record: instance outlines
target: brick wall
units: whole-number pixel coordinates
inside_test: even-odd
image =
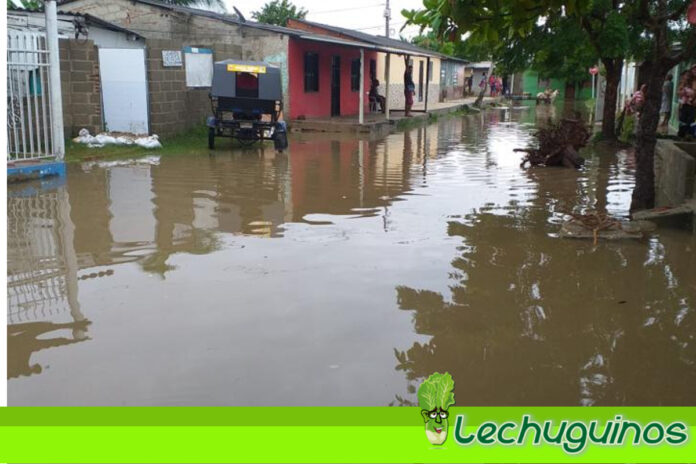
[[[99,71],[98,50],[92,41],[78,41],[71,39],[64,39],[59,41],[63,110],[65,137],[75,137],[81,128],[86,128],[93,134],[100,132],[103,128]]]

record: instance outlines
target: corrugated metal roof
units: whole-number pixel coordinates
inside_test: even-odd
[[[87,14],[68,12],[58,12],[58,18],[59,34],[70,34],[74,33],[74,18],[82,18],[88,26],[94,26],[113,31],[132,35],[143,40],[146,38],[135,32],[91,15]],[[25,27],[44,30],[45,26],[44,12],[40,11],[32,11],[26,10],[12,9],[7,11],[8,27]]]
[[[246,20],[242,20],[232,15],[194,8],[170,4],[155,0],[130,0],[132,1],[157,7],[180,13],[205,17],[218,20],[226,23],[265,30],[290,35],[298,35],[298,31],[293,29]],[[71,3],[77,0],[63,0],[59,2],[59,6]]]
[[[295,21],[339,34],[348,36],[352,38],[384,48],[392,52],[407,53],[414,55],[437,57],[454,61],[467,62],[469,61],[456,57],[454,57],[420,47],[411,43],[382,36],[377,36],[345,28],[323,24],[305,20],[299,20],[295,19]]]
[[[355,40],[353,41],[336,38],[303,30],[273,25],[246,20],[242,20],[236,16],[205,10],[177,5],[168,4],[157,0],[130,0],[132,1],[153,6],[171,11],[205,17],[240,26],[254,28],[319,42],[334,43],[350,46],[359,46],[385,52],[423,56],[437,57],[454,61],[469,62],[460,58],[453,57],[420,47],[404,41],[374,35],[334,26],[302,20],[296,20],[306,24],[347,36]],[[77,0],[61,0],[58,5],[71,3]]]

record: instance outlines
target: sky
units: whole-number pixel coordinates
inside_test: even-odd
[[[355,0],[350,2],[331,0],[291,0],[295,5],[308,11],[307,20],[361,31],[366,33],[384,35],[385,23],[383,14],[386,2],[385,0]],[[418,27],[411,26],[399,32],[405,21],[401,14],[401,9],[417,9],[422,8],[423,0],[390,0],[391,17],[390,28],[394,33],[389,35],[397,39],[400,34],[405,37],[410,38],[418,34]],[[247,19],[251,19],[251,13],[261,8],[269,0],[225,0],[228,12],[233,12],[233,6],[240,10]]]

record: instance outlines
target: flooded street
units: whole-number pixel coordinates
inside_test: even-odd
[[[696,405],[696,235],[677,229],[661,228],[642,241],[600,242],[556,238],[564,213],[594,208],[626,217],[633,185],[633,157],[628,151],[590,153],[585,169],[520,169],[521,155],[511,150],[529,144],[537,119],[548,119],[550,108],[495,109],[482,115],[450,118],[373,141],[308,134],[291,139],[289,153],[277,154],[271,149],[229,150],[224,142],[212,157],[202,148],[200,156],[174,156],[127,164],[113,161],[70,164],[65,180],[8,186],[8,404],[13,405],[212,405],[216,406],[337,405],[373,406],[413,404],[418,383],[435,371],[449,371],[455,380],[457,405]]]

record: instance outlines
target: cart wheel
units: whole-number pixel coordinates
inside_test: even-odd
[[[215,148],[215,129],[211,127],[210,129],[209,127],[208,138],[208,146],[211,150]]]

